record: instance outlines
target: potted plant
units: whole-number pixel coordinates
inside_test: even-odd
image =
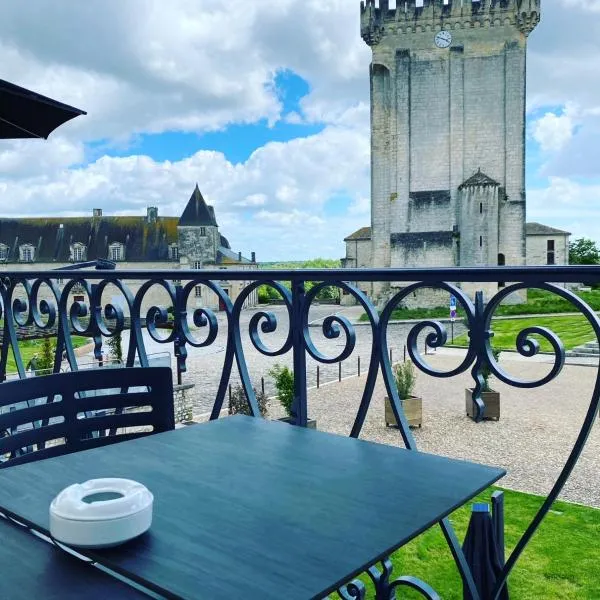
[[[278,399],[280,403],[287,415],[285,418],[278,419],[288,423],[292,423],[292,409],[294,398],[294,372],[286,366],[275,364],[268,373],[273,377]],[[307,419],[307,427],[316,429],[316,420]]]
[[[228,411],[229,415],[241,414],[251,416],[250,408],[248,402],[245,390],[239,383],[232,391],[229,401]],[[261,415],[263,417],[267,416],[268,408],[268,400],[267,395],[261,392],[257,392],[256,388],[253,388]]]
[[[500,393],[491,389],[489,383],[491,372],[488,364],[486,360],[481,367],[481,374],[484,381],[481,393],[481,398],[485,406],[484,419],[489,420],[499,420],[500,416]],[[477,414],[477,410],[473,400],[473,396],[474,388],[468,388],[465,390],[466,404],[466,412],[468,417],[475,419]],[[497,363],[500,355],[500,350],[492,348],[492,355]]]
[[[402,363],[397,364],[394,370],[394,378],[400,402],[406,418],[410,427],[422,427],[422,398],[413,395],[414,390],[416,383],[416,369],[412,361],[409,360]],[[385,399],[385,418],[386,426],[397,426],[397,422],[392,407],[391,400],[387,397]]]

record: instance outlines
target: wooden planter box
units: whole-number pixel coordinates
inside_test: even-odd
[[[422,398],[413,396],[400,401],[404,411],[407,420],[410,427],[422,427]],[[396,420],[389,397],[385,397],[385,420],[386,426],[397,426]]]
[[[500,420],[500,393],[492,390],[487,392],[482,392],[481,395],[482,400],[485,406],[484,420]],[[473,419],[476,417],[477,411],[472,399],[473,389],[468,387],[465,391],[466,405],[466,412],[467,416]]]
[[[317,424],[316,420],[311,419],[307,419],[307,428],[316,429],[317,429]],[[277,420],[287,423],[291,423],[291,417],[284,417]]]

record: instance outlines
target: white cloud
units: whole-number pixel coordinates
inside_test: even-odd
[[[537,221],[572,232],[572,239],[584,237],[600,240],[600,222],[599,218],[600,182],[589,182],[585,184],[567,178],[557,177],[550,177],[548,187],[537,189],[530,189],[527,196],[528,204],[527,217],[529,221]]]
[[[109,213],[142,213],[148,204],[158,205],[161,214],[179,215],[196,181],[216,208],[220,225],[236,250],[256,250],[266,258],[306,257],[321,253],[334,257],[343,254],[342,237],[369,222],[369,48],[359,39],[358,0],[229,0],[223,4],[208,0],[87,0],[83,2],[32,0],[0,3],[0,52],[2,56],[3,77],[89,111],[87,116],[68,122],[48,142],[3,142],[0,148],[0,205],[3,215],[82,213],[100,205]],[[550,156],[543,173],[551,177],[548,189],[529,191],[529,218],[566,226],[580,210],[586,228],[599,221],[597,213],[598,186],[576,183],[573,176],[599,177],[600,97],[600,17],[598,0],[558,0],[543,3],[543,20],[529,40],[528,106],[548,113],[532,125],[531,133]],[[281,104],[272,82],[280,69],[290,69],[308,81],[311,93],[302,100],[300,112],[286,116],[289,123],[323,122],[329,125],[321,134],[285,143],[270,143],[257,150],[245,163],[232,164],[219,152],[200,152],[177,162],[157,162],[147,157],[101,158],[85,167],[84,141],[101,140],[126,146],[132,136],[171,130],[198,131],[221,129],[230,124],[281,119]],[[333,219],[324,217],[328,201],[343,191],[351,198],[348,214]],[[578,106],[577,112],[556,113],[555,107]],[[305,216],[315,219],[308,228],[298,225]]]
[[[91,214],[92,208],[101,207],[105,214],[145,214],[145,206],[156,205],[162,215],[180,216],[197,180],[206,199],[214,205],[221,232],[227,237],[235,250],[257,251],[263,261],[321,255],[337,257],[344,255],[343,237],[366,223],[365,212],[351,209],[332,226],[326,215],[330,200],[343,190],[354,204],[363,203],[369,188],[369,138],[362,125],[364,117],[357,120],[358,126],[329,126],[319,134],[282,143],[270,143],[255,151],[245,163],[231,164],[222,153],[202,151],[180,161],[157,162],[147,156],[103,157],[89,165],[69,169],[39,170],[33,176],[5,180],[0,192],[3,216]]]
[[[84,2],[31,0],[25,3],[0,2],[0,49],[3,59],[3,77],[89,111],[87,116],[65,126],[64,133],[77,139],[125,139],[137,133],[173,130],[200,131],[219,129],[233,122],[275,121],[280,117],[281,107],[272,80],[280,69],[290,69],[309,79],[316,99],[338,98],[346,108],[356,102],[359,88],[366,99],[369,51],[359,38],[357,10],[350,10],[345,0],[280,0],[276,2],[236,0],[219,3],[209,0],[88,0]]]
[[[563,110],[562,114],[558,115],[552,112],[548,112],[542,117],[533,123],[532,129],[534,139],[540,144],[541,148],[544,152],[555,152],[560,150],[565,147],[572,138],[576,124],[576,108],[570,105]]]

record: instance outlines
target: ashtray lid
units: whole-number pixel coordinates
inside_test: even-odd
[[[117,519],[130,516],[151,507],[153,503],[153,494],[142,484],[133,480],[116,478],[91,479],[83,483],[74,484],[64,489],[55,497],[50,506],[50,511],[53,515],[63,519],[81,521],[97,521]]]

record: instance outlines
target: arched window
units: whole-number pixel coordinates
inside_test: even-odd
[[[124,260],[125,256],[124,255],[124,248],[123,244],[118,242],[114,242],[109,245],[109,252],[108,259],[116,262]]]
[[[33,262],[35,259],[35,248],[30,244],[24,244],[19,247],[19,258],[21,262]]]
[[[77,242],[72,245],[71,250],[71,257],[74,262],[83,262],[86,258],[86,248],[84,244]]]

